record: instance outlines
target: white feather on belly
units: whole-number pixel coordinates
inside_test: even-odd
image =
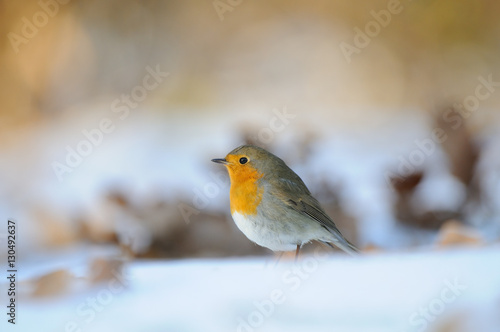
[[[303,243],[299,239],[290,237],[285,234],[277,234],[267,229],[262,222],[253,220],[235,211],[232,215],[234,222],[240,230],[250,240],[261,246],[266,247],[274,251],[291,251],[296,249],[297,243]],[[264,221],[268,223],[272,221]]]

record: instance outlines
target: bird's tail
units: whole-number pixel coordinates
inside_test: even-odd
[[[336,247],[353,256],[360,254],[360,250],[355,246],[343,237],[340,237],[335,240],[337,241],[327,242],[323,242],[333,248],[335,248]]]

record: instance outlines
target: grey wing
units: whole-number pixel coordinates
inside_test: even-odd
[[[295,206],[297,210],[315,220],[321,224],[325,228],[335,237],[336,241],[332,242],[338,247],[349,254],[354,254],[359,252],[359,250],[343,236],[336,226],[332,220],[323,210],[315,198],[311,197],[307,199],[313,203],[313,204],[300,200],[297,202],[290,200],[290,204],[294,207]],[[331,243],[326,243],[329,245]]]
[[[321,207],[319,203],[315,198],[311,196],[309,191],[305,185],[299,178],[300,182],[296,182],[286,179],[280,179],[281,185],[287,187],[287,192],[292,192],[295,194],[289,195],[292,197],[280,197],[281,200],[291,208],[308,217],[316,221],[333,235],[335,239],[334,244],[343,250],[349,253],[356,253],[359,251],[355,246],[345,239],[333,221]]]
[[[288,205],[294,209],[306,215],[320,223],[324,227],[328,230],[336,235],[343,237],[339,230],[331,219],[319,206],[319,202],[312,197],[308,199],[311,203],[306,202],[301,199],[295,200],[289,198]]]

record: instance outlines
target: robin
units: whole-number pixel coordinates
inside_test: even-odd
[[[228,170],[231,182],[230,193],[230,204],[231,214],[238,228],[245,234],[247,238],[259,245],[275,251],[296,251],[296,260],[301,246],[314,240],[322,242],[333,248],[335,246],[350,254],[358,253],[358,249],[346,239],[310,192],[299,176],[285,164],[283,160],[262,148],[250,145],[243,145],[233,150],[224,158],[212,159],[213,162],[225,165]]]

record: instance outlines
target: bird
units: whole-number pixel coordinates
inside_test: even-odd
[[[333,248],[336,247],[351,255],[359,254],[359,249],[347,240],[311,193],[300,177],[280,158],[260,147],[253,145],[241,145],[230,152],[223,158],[217,158],[210,161],[226,166],[230,180],[230,209],[233,220],[241,232],[251,241],[274,252],[295,251],[295,261],[298,257],[300,249],[304,244],[314,241],[322,242]]]

